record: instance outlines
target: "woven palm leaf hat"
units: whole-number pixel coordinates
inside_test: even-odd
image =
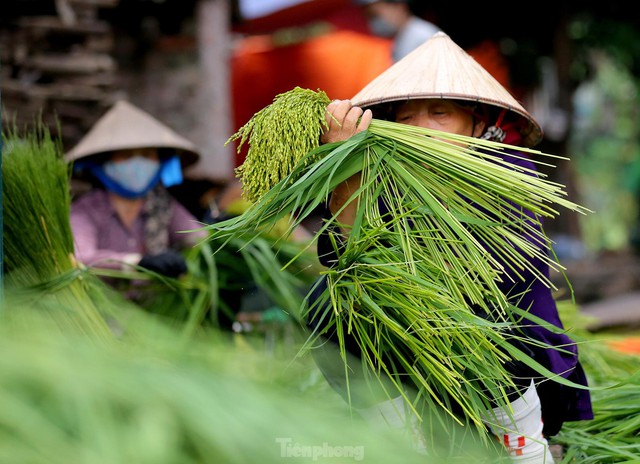
[[[517,126],[525,146],[534,147],[542,140],[542,129],[539,124],[510,93],[507,89],[503,86],[486,70],[443,32],[438,32],[434,36],[383,72],[366,86],[351,99],[353,104],[365,108],[387,103],[426,98],[452,99],[479,102],[508,110],[509,115],[518,122]]]
[[[91,129],[65,156],[66,161],[74,161],[117,150],[143,148],[173,149],[180,157],[182,167],[184,168],[197,162],[200,156],[195,144],[176,133],[171,129],[147,113],[125,100],[119,100],[97,121]]]

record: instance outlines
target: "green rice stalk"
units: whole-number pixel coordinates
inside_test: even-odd
[[[249,146],[244,163],[236,169],[236,176],[242,181],[244,198],[252,202],[256,200],[289,174],[300,159],[319,144],[326,106],[330,100],[323,91],[313,91],[297,87],[292,90],[278,95],[274,98],[273,103],[258,112],[226,142],[240,141],[236,150],[240,151],[246,142]]]
[[[559,300],[558,305],[561,317],[567,327],[572,327],[572,337],[579,343],[581,361],[592,389],[591,395],[594,414],[594,419],[588,421],[566,422],[558,435],[551,439],[552,444],[563,445],[563,464],[578,463],[603,463],[640,462],[640,424],[638,420],[640,400],[640,356],[615,350],[608,343],[625,339],[625,334],[592,333],[587,329],[593,321],[591,317],[580,311],[580,306],[568,300]],[[637,335],[634,330],[627,335]]]
[[[586,369],[590,379],[601,382],[609,387],[596,389],[592,394],[592,400],[594,412],[594,420],[565,423],[560,433],[552,439],[554,443],[562,444],[565,449],[565,457],[562,463],[603,463],[640,462],[640,360],[637,355],[625,355],[608,348],[599,341],[594,340],[582,345]],[[606,365],[610,363],[621,365],[622,358],[628,371],[625,376],[607,377],[597,370],[599,365]],[[592,363],[595,357],[600,357],[601,361],[597,365]]]

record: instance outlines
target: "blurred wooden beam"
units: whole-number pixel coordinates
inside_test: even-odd
[[[229,0],[200,0],[196,8],[197,36],[200,72],[197,106],[194,113],[198,115],[198,126],[195,130],[194,141],[201,149],[203,156],[199,163],[188,171],[189,176],[195,178],[230,179],[233,175],[233,154],[231,146],[225,148],[225,143],[231,135],[231,99],[229,63],[231,50]]]

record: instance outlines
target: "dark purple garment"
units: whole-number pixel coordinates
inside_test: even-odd
[[[520,277],[509,271],[505,264],[506,273],[511,279],[505,278],[498,286],[505,295],[514,295],[509,301],[519,308],[526,309],[532,314],[559,328],[563,327],[551,289],[530,271],[522,271]],[[551,346],[558,347],[560,349],[534,349],[534,358],[552,372],[581,385],[587,386],[587,379],[578,357],[578,347],[572,339],[564,333],[554,333],[542,326],[532,325],[526,329],[527,336]],[[538,387],[542,402],[564,410],[564,421],[586,420],[593,417],[589,390],[566,387],[553,382],[545,382]],[[535,164],[519,152],[517,157],[504,152],[502,159],[513,165],[535,172]],[[530,258],[529,262],[548,280],[550,272],[549,266],[539,258]],[[531,211],[523,211],[523,214],[533,217]],[[501,262],[500,256],[493,254],[497,261]],[[531,243],[536,243],[532,237],[527,237]]]
[[[577,345],[564,333],[554,333],[543,327],[533,324],[524,330],[529,338],[560,349],[533,347],[521,347],[529,350],[532,357],[550,371],[580,385],[587,386],[587,380],[583,369],[579,362]],[[546,436],[551,436],[556,434],[564,421],[589,420],[593,416],[589,390],[568,387],[552,381],[538,383],[537,389],[542,402]],[[513,295],[509,300],[513,305],[523,309],[529,309],[530,313],[562,329],[563,327],[551,289],[530,271],[521,271],[518,277],[505,263],[504,270],[511,279],[505,277],[499,285],[501,291],[506,295]],[[330,267],[336,262],[339,251],[334,249],[328,233],[324,233],[318,240],[318,256],[323,265]],[[520,154],[516,156],[504,152],[502,158],[513,165],[522,167],[536,173],[535,164]],[[529,258],[530,263],[544,276],[548,279],[550,270],[545,262],[537,258]],[[522,376],[540,377],[525,366],[515,366],[515,376]],[[492,254],[499,263],[504,263],[499,256]],[[530,211],[523,211],[528,217],[534,217]],[[388,209],[382,205],[380,209],[383,213]],[[536,243],[530,236],[529,242]],[[320,286],[315,292],[322,291]],[[327,218],[331,217],[327,210]],[[523,386],[529,386],[526,381]]]

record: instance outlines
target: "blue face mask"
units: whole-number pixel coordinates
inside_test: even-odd
[[[150,189],[156,185],[160,179],[160,169],[161,165],[159,161],[150,159],[143,156],[134,156],[129,159],[115,162],[111,161],[105,162],[102,167],[102,171],[110,181],[116,184],[125,192],[127,197],[138,197],[143,195]]]
[[[398,32],[398,28],[384,19],[378,16],[374,16],[368,20],[368,25],[371,32],[373,34],[380,37],[391,38],[395,36]]]

